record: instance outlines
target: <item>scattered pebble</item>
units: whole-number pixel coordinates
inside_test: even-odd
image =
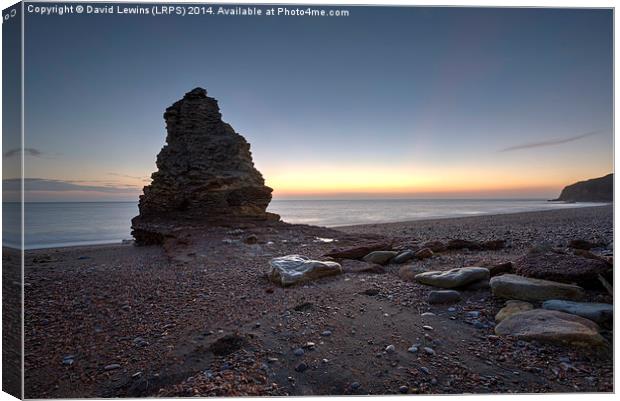
[[[308,369],[308,365],[306,363],[302,362],[295,367],[295,371],[302,373]]]

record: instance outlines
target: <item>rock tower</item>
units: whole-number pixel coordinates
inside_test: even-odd
[[[182,225],[188,222],[212,224],[243,219],[279,221],[279,216],[265,211],[271,199],[272,189],[266,186],[260,172],[254,167],[249,143],[228,124],[222,121],[217,100],[207,96],[206,89],[196,88],[165,110],[164,116],[167,130],[166,144],[157,156],[157,171],[153,173],[151,184],[145,187],[139,201],[139,215],[132,220],[132,233],[138,244],[162,243],[164,232],[177,224]]]

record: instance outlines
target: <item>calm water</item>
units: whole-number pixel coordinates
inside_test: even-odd
[[[269,210],[282,216],[285,222],[330,226],[376,223],[495,214],[592,206],[597,204],[573,204],[551,203],[544,200],[418,200],[273,200]],[[89,202],[87,203],[27,203],[25,207],[26,248],[30,249],[62,246],[113,243],[130,238],[130,219],[138,214],[137,202],[109,202],[101,203]],[[5,224],[11,222],[17,227],[19,204],[6,202],[3,207],[3,217]],[[3,245],[16,246],[20,242],[18,230],[6,230],[3,236]]]

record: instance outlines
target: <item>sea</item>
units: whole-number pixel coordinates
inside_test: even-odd
[[[573,208],[601,205],[594,203],[572,203],[550,202],[538,199],[369,199],[367,200],[272,200],[268,210],[280,215],[285,222],[334,227],[348,225],[382,223],[486,215]],[[137,202],[59,202],[51,203],[37,202],[25,204],[25,235],[24,240],[26,249],[35,249],[70,246],[119,243],[123,240],[131,239],[130,228],[130,220],[138,214]],[[19,203],[3,203],[3,246],[20,247]]]

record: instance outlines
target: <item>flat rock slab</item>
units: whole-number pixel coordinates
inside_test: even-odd
[[[393,263],[398,264],[402,264],[412,259],[413,259],[416,254],[417,253],[412,250],[407,249],[401,252],[395,257],[390,261]]]
[[[433,271],[421,273],[416,275],[415,280],[422,284],[443,288],[457,288],[482,280],[488,280],[490,276],[488,269],[481,267],[465,267],[463,268],[458,268],[445,271]]]
[[[515,314],[520,313],[534,309],[533,305],[531,303],[517,300],[509,300],[503,308],[496,314],[495,319],[498,323]]]
[[[583,289],[579,286],[551,281],[537,279],[510,274],[493,277],[490,281],[490,285],[494,296],[502,298],[529,301],[543,301],[551,299],[561,299],[576,300],[582,298],[584,294]]]
[[[380,265],[357,260],[350,260],[346,259],[341,262],[341,265],[344,273],[369,273],[382,274],[387,272],[384,267]]]
[[[335,249],[323,255],[337,259],[360,259],[374,251],[387,250],[392,250],[392,245],[388,243],[369,243],[361,246],[346,248]]]
[[[429,304],[449,304],[459,302],[461,299],[461,295],[458,291],[452,290],[439,290],[437,291],[432,291],[429,293],[428,300]]]
[[[363,259],[365,262],[378,264],[380,265],[384,265],[390,262],[390,260],[397,256],[399,252],[393,251],[374,251],[365,256]]]
[[[600,324],[610,324],[613,318],[613,305],[602,303],[590,303],[561,300],[548,300],[543,303],[543,309],[560,311],[580,316]]]
[[[524,340],[534,340],[543,342],[558,343],[565,343],[583,346],[600,346],[607,343],[599,333],[597,324],[587,319],[574,315],[558,311],[554,311],[542,309],[535,309],[515,314],[505,319],[495,327],[495,334],[503,336],[510,336]]]
[[[344,271],[339,263],[328,261],[323,261],[313,260],[304,256],[298,255],[288,255],[281,257],[275,258],[270,261],[270,266],[268,274],[270,280],[283,286],[288,286],[302,282],[309,281],[323,277],[340,274]]]
[[[579,285],[598,285],[598,274],[604,274],[609,270],[609,266],[604,261],[570,254],[565,254],[546,251],[548,252],[532,252],[520,258],[515,261],[515,273],[524,276],[566,283],[575,283]]]

